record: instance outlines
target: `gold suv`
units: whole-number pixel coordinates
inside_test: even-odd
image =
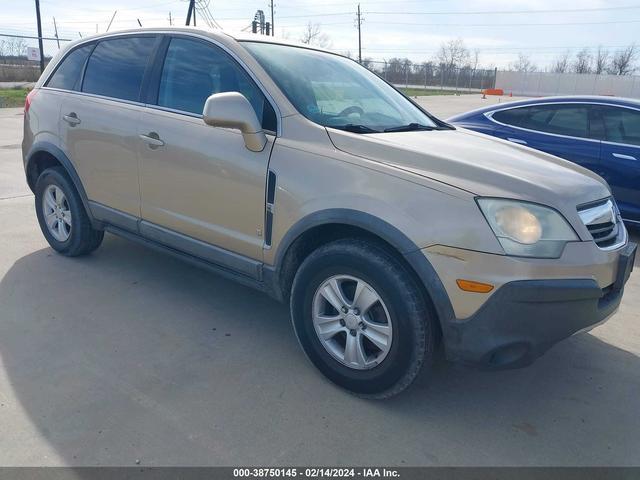
[[[531,149],[455,127],[437,119],[367,69],[342,56],[255,36],[244,38],[189,28],[170,28],[111,33],[71,43],[52,60],[25,104],[23,153],[27,182],[35,194],[36,212],[43,233],[52,248],[67,256],[85,255],[100,246],[105,231],[158,248],[289,302],[295,332],[310,361],[334,382],[362,396],[389,397],[406,388],[433,357],[436,342],[442,340],[449,360],[496,368],[526,366],[557,341],[604,321],[618,308],[635,253],[607,184],[598,176],[571,163]]]

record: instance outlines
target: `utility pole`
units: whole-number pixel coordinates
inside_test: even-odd
[[[44,56],[42,36],[41,18],[40,11],[40,7],[39,0],[35,0],[36,13],[37,19],[37,24],[38,38],[40,57],[40,66],[41,74],[44,70]]]
[[[357,17],[358,39],[358,61],[361,65],[362,63],[361,46],[361,28],[362,20],[361,15],[360,4],[358,4],[357,13]]]
[[[275,35],[274,18],[274,4],[273,0],[270,0],[271,20],[271,35],[273,36]]]
[[[195,24],[195,0],[189,0],[189,4],[186,22],[185,25],[189,26],[191,22],[192,13],[194,16],[194,26]]]
[[[59,40],[57,28],[55,17],[53,17],[53,21],[54,25],[55,36],[57,43],[58,49],[60,49],[60,45]]]
[[[117,13],[117,10],[115,10],[113,15],[112,16],[110,21],[106,30],[106,32],[108,32]]]
[[[172,15],[170,10],[169,15],[169,19],[168,17],[169,23],[169,25],[172,26]]]

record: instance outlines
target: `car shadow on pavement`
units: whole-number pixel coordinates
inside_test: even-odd
[[[263,295],[166,256],[108,235],[102,248],[88,257],[67,259],[46,248],[18,259],[0,281],[0,358],[13,392],[6,392],[7,408],[28,416],[30,424],[5,425],[21,435],[50,444],[65,465],[145,465],[298,464],[534,464],[627,463],[638,463],[638,411],[640,358],[589,334],[580,334],[558,345],[527,369],[483,373],[437,360],[432,372],[422,374],[408,391],[386,402],[358,399],[326,382],[304,358],[290,326],[287,308]],[[350,455],[337,457],[342,445],[352,439],[352,427],[359,424],[365,435]],[[32,457],[31,464],[47,464],[47,459]],[[394,449],[384,446],[389,441],[399,442]],[[20,441],[12,458],[19,458]]]

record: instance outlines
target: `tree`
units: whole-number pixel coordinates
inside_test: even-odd
[[[374,61],[373,58],[369,57],[366,57],[362,59],[362,63],[360,64],[366,68],[371,70],[372,69],[374,65]]]
[[[574,63],[574,72],[580,74],[587,74],[592,72],[593,57],[588,48],[584,48],[576,54],[576,59]]]
[[[570,52],[567,51],[556,58],[553,63],[551,69],[552,73],[565,73],[568,71],[570,63]]]
[[[623,49],[617,51],[613,56],[609,70],[611,74],[620,75],[630,75],[635,72],[636,68],[635,64],[638,54],[638,50],[635,43]]]
[[[323,48],[327,48],[330,44],[329,38],[326,34],[322,32],[320,24],[316,23],[308,22],[302,35],[300,38],[301,43],[317,46]]]
[[[441,44],[437,57],[438,63],[444,67],[448,71],[450,71],[465,64],[468,60],[469,56],[469,52],[461,38],[449,41]]]
[[[510,64],[510,69],[519,72],[527,73],[535,71],[537,67],[533,64],[528,55],[521,53],[518,54],[518,59]]]
[[[609,64],[609,52],[601,46],[599,46],[596,52],[594,63],[594,73],[599,74],[604,74],[608,70]]]

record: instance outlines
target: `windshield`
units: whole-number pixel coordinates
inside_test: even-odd
[[[327,127],[340,128],[358,133],[374,133],[391,129],[396,131],[405,129],[410,130],[439,128],[435,122],[401,94],[373,73],[351,60],[337,55],[292,46],[255,42],[243,42],[243,44],[267,72],[300,113],[312,121]]]

